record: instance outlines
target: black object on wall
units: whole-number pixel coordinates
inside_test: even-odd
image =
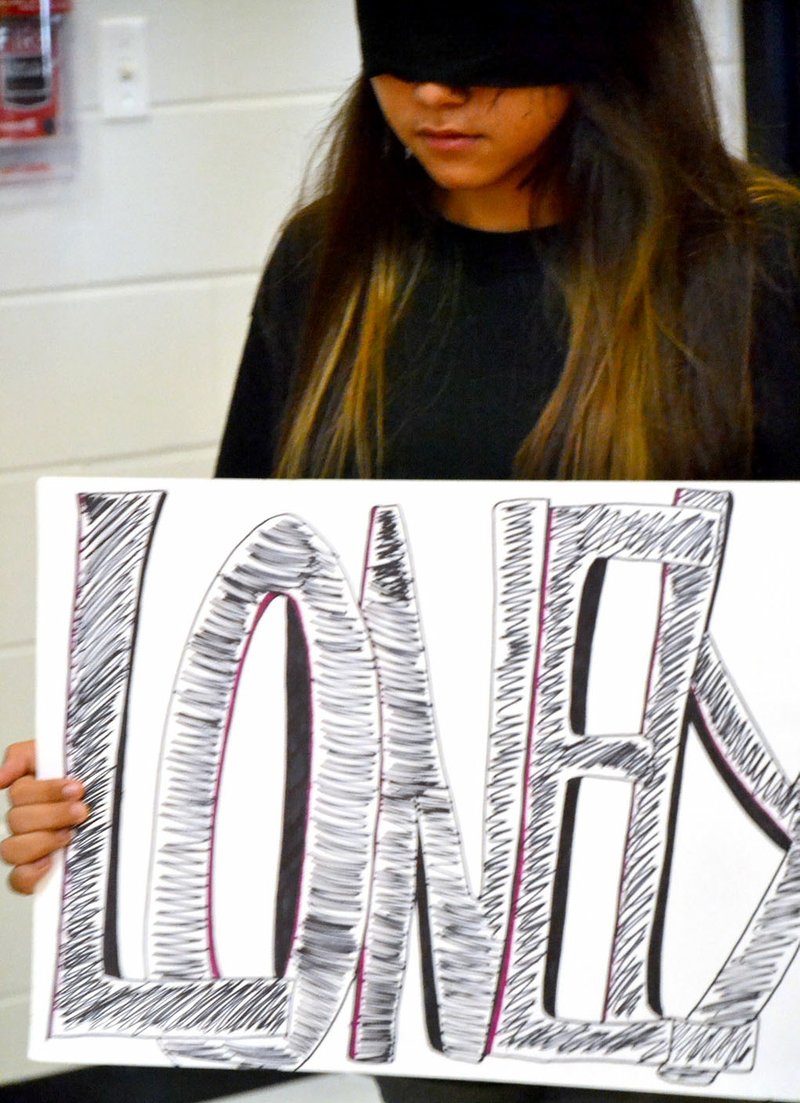
[[[784,175],[800,176],[800,0],[741,0],[743,6],[749,153],[752,160]]]

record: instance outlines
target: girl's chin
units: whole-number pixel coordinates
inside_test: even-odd
[[[445,191],[457,191],[461,192],[482,191],[492,188],[496,182],[480,174],[460,171],[449,171],[445,169],[423,165],[429,175],[437,186]]]
[[[494,173],[481,166],[471,165],[452,158],[449,163],[445,158],[419,158],[419,162],[436,185],[445,191],[464,192],[474,191],[481,194],[496,193],[499,198],[505,195],[512,201],[526,175],[525,171],[502,173]]]

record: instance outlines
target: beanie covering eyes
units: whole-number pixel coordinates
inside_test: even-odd
[[[411,82],[433,82],[456,86],[518,87],[568,83],[591,79],[601,62],[610,26],[619,16],[620,0],[356,0],[365,76],[389,74]]]

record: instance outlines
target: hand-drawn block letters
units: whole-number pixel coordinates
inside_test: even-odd
[[[440,743],[409,535],[399,506],[378,506],[371,512],[361,594],[356,598],[332,546],[303,519],[285,513],[265,520],[233,549],[202,598],[179,662],[165,723],[152,858],[146,980],[123,978],[117,949],[119,813],[125,767],[128,701],[148,554],[166,493],[94,492],[79,496],[79,542],[70,650],[66,740],[68,770],[86,781],[94,813],[67,855],[51,1033],[55,1036],[99,1034],[156,1038],[172,1061],[296,1069],[311,1056],[351,994],[351,1058],[388,1063],[395,1052],[412,917],[418,912],[428,1037],[432,1046],[453,1059],[476,1063],[487,1057],[628,1062],[653,1066],[666,1079],[696,1086],[711,1084],[719,1073],[753,1068],[760,1013],[780,984],[800,945],[800,789],[774,760],[707,631],[726,545],[731,496],[716,490],[680,490],[673,505],[622,504],[556,505],[532,498],[501,502],[494,507],[494,619],[482,882],[471,887]],[[220,782],[242,668],[257,625],[276,596],[287,599],[287,793],[274,977],[226,978],[217,961],[212,900],[213,854]],[[755,825],[786,852],[774,880],[708,991],[683,1021],[662,1010],[662,942],[688,724],[697,730],[718,770]],[[560,1018],[556,1001],[575,808],[581,784],[590,777],[629,782],[632,799],[604,1010],[598,1022]],[[655,563],[661,571],[661,593],[641,723],[637,730],[598,735],[586,730],[586,669],[605,572],[612,561]]]

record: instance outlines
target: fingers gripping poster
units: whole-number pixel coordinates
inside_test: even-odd
[[[37,902],[32,1055],[51,1060],[376,1072],[758,1099],[800,1100],[800,736],[796,485],[362,483],[44,480],[40,485],[39,772],[82,778],[92,812]]]

